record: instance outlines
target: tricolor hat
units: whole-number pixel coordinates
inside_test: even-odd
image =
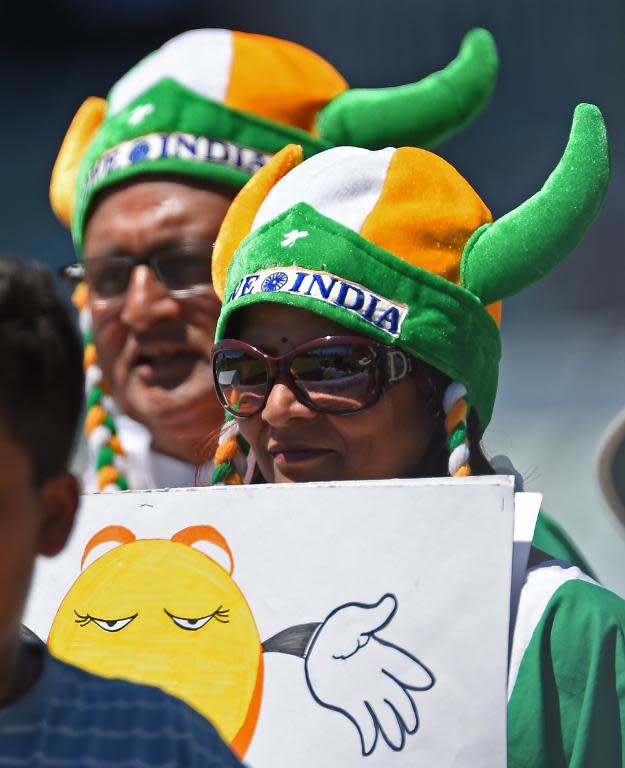
[[[165,173],[189,175],[240,187],[275,153],[291,142],[302,146],[305,158],[342,143],[375,148],[398,142],[430,147],[463,127],[483,109],[492,92],[498,64],[494,41],[488,31],[476,28],[466,35],[457,57],[446,68],[414,84],[381,89],[350,89],[341,75],[324,59],[302,46],[272,37],[215,29],[201,29],[180,34],[141,61],[115,84],[106,100],[91,96],[79,109],[64,139],[52,175],[50,190],[51,206],[62,222],[71,227],[76,250],[81,251],[86,219],[92,198],[100,190],[138,174]]]
[[[611,508],[621,522],[625,525],[625,410],[622,410],[614,419],[605,432],[601,440],[598,455],[598,471],[600,486]]]
[[[609,151],[603,117],[596,106],[582,103],[575,111],[569,142],[559,163],[539,193],[496,222],[476,192],[455,169],[437,155],[417,148],[388,148],[374,152],[352,147],[333,148],[303,162],[301,148],[289,146],[258,173],[238,195],[225,218],[214,252],[213,273],[215,289],[224,297],[215,340],[228,336],[228,324],[235,311],[259,302],[287,303],[320,314],[364,336],[398,347],[437,368],[466,390],[466,400],[476,409],[482,433],[490,420],[497,388],[500,342],[496,304],[541,278],[571,252],[599,211],[609,182]]]

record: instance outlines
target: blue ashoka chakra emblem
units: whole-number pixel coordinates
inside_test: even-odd
[[[274,292],[279,291],[286,285],[288,278],[286,273],[282,272],[275,272],[266,277],[261,286],[262,292]]]
[[[134,146],[129,155],[129,159],[132,164],[139,163],[145,160],[148,155],[150,150],[150,145],[146,142],[140,142]]]

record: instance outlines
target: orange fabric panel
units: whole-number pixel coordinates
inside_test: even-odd
[[[274,121],[312,131],[316,114],[329,101],[348,87],[343,77],[325,60],[310,50],[291,42],[269,37],[239,32],[233,32],[232,37],[232,61],[229,84],[225,95],[225,105],[256,114]]]
[[[53,168],[50,182],[49,193],[52,209],[61,222],[66,226],[70,226],[73,213],[77,177],[82,159],[90,143],[105,117],[107,102],[99,97],[89,97],[83,102],[73,119],[67,131]]]
[[[493,318],[498,328],[502,327],[501,326],[502,314],[502,301],[498,301],[486,306],[486,309]]]
[[[460,260],[463,248],[474,231],[484,223],[492,221],[491,213],[467,181],[450,165],[438,156],[417,148],[405,147],[397,150],[391,160],[378,201],[366,219],[360,233],[366,239],[393,253],[412,264],[458,284]]]

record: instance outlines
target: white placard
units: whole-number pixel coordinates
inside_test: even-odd
[[[39,559],[24,623],[49,642],[55,653],[106,673],[156,681],[206,710],[252,768],[351,766],[412,768],[416,766],[501,768],[506,762],[506,692],[514,491],[510,477],[250,486],[90,495],[83,497],[81,513],[66,550],[54,559]]]

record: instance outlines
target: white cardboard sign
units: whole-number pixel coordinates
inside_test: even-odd
[[[499,768],[506,763],[506,689],[514,494],[510,477],[254,486],[99,494],[83,497],[80,516],[67,548],[53,560],[39,559],[24,623],[45,639],[57,655],[103,674],[159,683],[207,713],[252,768],[359,766],[393,768],[472,766]]]

